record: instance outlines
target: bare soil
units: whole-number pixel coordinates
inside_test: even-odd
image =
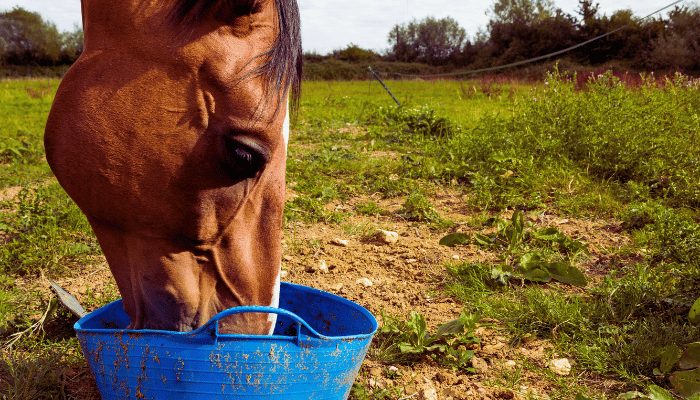
[[[354,212],[354,206],[371,200],[384,209],[396,212],[405,199],[356,198],[347,203],[327,204],[328,210],[347,211],[347,218],[340,226],[294,222],[285,227],[283,268],[285,281],[313,287],[340,295],[362,305],[376,316],[381,324],[380,313],[405,315],[411,310],[424,314],[431,331],[441,324],[458,317],[464,306],[445,293],[446,264],[458,262],[498,262],[496,255],[471,245],[452,248],[440,246],[437,241],[446,234],[460,231],[466,233],[481,231],[483,227],[473,227],[467,223],[470,214],[459,191],[447,189],[439,192],[432,200],[441,216],[459,222],[450,232],[434,232],[425,223],[402,220],[395,213],[385,216],[362,216]],[[478,329],[477,335],[483,342],[474,346],[476,374],[454,372],[443,368],[428,359],[412,366],[380,364],[367,358],[357,380],[378,390],[389,387],[399,387],[402,399],[504,399],[549,398],[548,394],[555,390],[551,379],[542,379],[552,359],[561,358],[546,339],[529,338],[515,343],[498,321],[481,321],[487,325]],[[585,264],[579,266],[592,282],[607,274],[608,253],[629,243],[629,238],[619,233],[619,222],[607,220],[585,221],[545,213],[526,217],[538,228],[554,226],[569,236],[587,242],[592,255]],[[85,304],[106,295],[114,295],[115,285],[105,261],[100,259],[72,278],[57,282]],[[569,360],[573,366],[573,372],[591,388],[607,391],[617,383],[577,371],[573,360]],[[95,396],[94,383],[85,371],[74,371],[76,390]],[[398,233],[398,242],[389,245],[372,235],[377,228]],[[505,388],[497,384],[515,378],[515,384]],[[328,267],[327,273],[316,267],[323,262]],[[363,277],[371,281],[371,286],[361,283]],[[520,368],[525,363],[536,368]],[[581,289],[567,287],[571,292]]]

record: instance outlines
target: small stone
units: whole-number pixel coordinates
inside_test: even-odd
[[[294,259],[293,257],[289,255],[286,255],[282,258],[286,261],[288,261],[288,262],[293,260]]]
[[[509,360],[505,362],[504,365],[507,369],[513,369],[515,368],[517,364],[516,362],[512,360]]]
[[[515,398],[515,395],[513,391],[506,389],[497,389],[494,394],[496,398],[501,399],[510,400]]]
[[[324,274],[329,272],[329,270],[325,260],[319,260],[315,263],[310,265],[306,268],[306,272],[313,273],[322,273]]]
[[[342,239],[338,238],[335,238],[330,241],[331,244],[342,247],[348,247],[350,241]]]
[[[381,376],[382,374],[382,369],[378,367],[373,367],[369,369],[369,374],[373,376]]]
[[[379,389],[383,390],[384,389],[388,386],[386,381],[383,379],[376,377],[377,378],[373,377],[368,380],[368,382],[370,387]]]
[[[458,260],[460,259],[460,256],[456,254],[454,256],[453,254],[453,259]]]
[[[399,369],[395,366],[390,366],[388,369],[390,372],[395,373],[399,371]]]
[[[371,280],[367,278],[361,278],[356,281],[356,283],[363,285],[365,287],[371,287],[373,284]]]
[[[289,272],[284,270],[280,271],[280,279],[284,279],[288,277],[289,276]]]
[[[472,362],[472,366],[477,374],[485,374],[488,370],[488,366],[487,362],[483,359],[478,357],[473,357],[471,361]]]
[[[550,370],[557,375],[566,376],[570,375],[571,369],[571,365],[568,359],[564,358],[559,359],[554,359],[550,361],[549,366]]]
[[[399,237],[398,233],[379,229],[376,233],[377,238],[382,242],[386,244],[393,244],[397,242]]]
[[[408,396],[414,396],[417,392],[418,391],[417,386],[415,382],[411,382],[404,386],[404,393]]]
[[[423,385],[420,389],[418,398],[421,400],[438,400],[438,395],[436,389],[431,385]]]
[[[455,384],[456,384],[457,380],[458,380],[457,376],[454,375],[445,371],[439,371],[436,375],[436,379],[440,382],[451,386]]]
[[[337,283],[337,284],[330,286],[330,288],[332,291],[339,292],[343,287],[343,283]]]
[[[329,269],[325,260],[319,260],[319,261],[317,264],[317,268],[319,272],[324,273],[328,273],[329,271]]]
[[[484,353],[490,355],[496,354],[499,350],[505,347],[507,345],[504,343],[497,343],[499,344],[491,345],[487,345],[482,348],[482,353]]]

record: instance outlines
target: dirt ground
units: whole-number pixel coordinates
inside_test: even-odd
[[[309,286],[340,295],[362,305],[375,315],[381,324],[380,314],[405,315],[412,309],[424,315],[432,332],[438,325],[458,317],[464,306],[443,292],[447,263],[466,261],[496,262],[496,256],[471,245],[451,248],[438,245],[439,239],[447,233],[458,232],[470,233],[480,229],[470,227],[466,222],[468,211],[459,192],[455,190],[444,190],[431,200],[441,215],[459,222],[451,232],[433,232],[423,223],[400,220],[395,213],[385,216],[362,216],[354,213],[354,206],[371,200],[384,210],[397,211],[405,199],[357,198],[348,203],[327,204],[328,210],[347,211],[348,216],[341,226],[293,222],[285,228],[283,266],[283,281]],[[554,389],[549,380],[541,378],[553,360],[560,359],[549,342],[533,338],[514,345],[497,321],[481,321],[489,326],[478,328],[477,335],[483,342],[474,346],[473,366],[477,374],[456,373],[439,366],[430,360],[411,366],[385,365],[366,359],[358,379],[367,386],[376,388],[399,387],[402,399],[506,399],[547,398]],[[628,238],[617,233],[619,224],[614,221],[589,221],[568,219],[545,213],[526,217],[538,228],[554,226],[572,238],[588,243],[591,254],[588,262],[579,266],[592,282],[606,273],[605,268],[609,264],[605,249],[613,249],[627,244]],[[98,299],[105,293],[115,288],[105,260],[96,260],[95,264],[75,277],[57,282],[84,303],[91,296]],[[368,234],[377,229],[396,232],[399,238],[394,244]],[[615,384],[596,377],[580,376],[590,386],[604,390]],[[507,388],[499,388],[498,382],[513,380],[517,376],[517,382]],[[536,366],[540,372],[518,367],[524,363]],[[90,386],[89,378],[82,383]],[[288,198],[296,195],[290,190]]]

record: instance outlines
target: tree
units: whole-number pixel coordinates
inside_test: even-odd
[[[439,20],[432,17],[428,17],[420,21],[414,20],[408,24],[396,25],[389,34],[388,41],[392,46],[390,57],[397,61],[410,62],[422,62],[434,65],[444,64],[452,57],[460,53],[466,38],[466,32],[454,19],[447,17]]]
[[[75,24],[73,32],[63,32],[61,35],[61,40],[62,44],[61,49],[61,62],[66,64],[74,62],[82,53],[84,49],[84,37],[83,30]]]
[[[489,25],[496,24],[505,24],[524,25],[528,26],[538,21],[549,18],[557,13],[552,0],[497,0],[490,9],[491,19]]]
[[[380,55],[370,50],[363,49],[356,45],[352,43],[342,50],[334,50],[332,56],[333,57],[339,60],[348,62],[353,63],[359,63],[375,61],[380,59]]]
[[[676,6],[674,10],[669,12],[669,18],[666,24],[666,28],[663,34],[652,40],[651,49],[647,55],[647,65],[653,69],[660,69],[677,68],[687,72],[700,71],[700,7],[696,6],[693,8]]]
[[[501,64],[521,61],[532,57],[541,56],[564,48],[573,44],[575,36],[575,20],[570,16],[555,8],[551,0],[496,0],[490,11],[491,19],[488,25],[492,64]]]
[[[74,33],[60,33],[54,23],[42,20],[39,13],[28,11],[16,6],[12,11],[0,13],[0,56],[4,64],[29,65],[55,65],[60,62],[69,63],[73,62],[82,51],[82,43],[83,37],[82,30],[77,27]]]

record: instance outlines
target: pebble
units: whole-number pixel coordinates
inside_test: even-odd
[[[356,283],[360,284],[366,287],[369,287],[373,285],[372,281],[370,279],[366,278],[361,278],[356,281]]]
[[[504,348],[507,345],[504,343],[497,343],[499,344],[491,345],[487,345],[482,348],[482,352],[486,354],[492,355],[497,353],[500,349]]]
[[[319,260],[315,263],[310,265],[306,268],[306,272],[312,273],[319,272],[317,273],[322,273],[324,274],[329,272],[329,269],[325,260]]]
[[[473,357],[471,361],[472,362],[472,366],[477,374],[485,374],[488,370],[488,366],[487,362],[483,359],[478,357]]]
[[[393,244],[397,242],[399,237],[397,232],[386,231],[384,230],[378,229],[376,233],[377,238],[382,242],[386,244]]]
[[[561,376],[566,376],[570,375],[571,369],[571,365],[568,359],[564,358],[559,359],[554,359],[550,361],[549,365],[549,369],[554,373]]]
[[[386,381],[380,378],[373,378],[375,377],[368,379],[368,383],[370,387],[379,389],[384,390],[388,385]]]
[[[335,238],[330,241],[331,244],[342,247],[348,247],[350,241],[342,239],[338,238]]]
[[[337,283],[337,284],[330,286],[330,288],[332,291],[339,292],[343,287],[343,283]]]
[[[458,380],[457,376],[454,375],[450,373],[443,371],[439,371],[436,375],[435,377],[439,382],[452,386],[456,384]]]
[[[280,271],[280,279],[284,279],[288,277],[289,276],[289,272],[284,270]]]
[[[417,397],[421,400],[439,400],[438,397],[436,389],[431,385],[426,385],[422,387],[421,386],[419,397]]]

